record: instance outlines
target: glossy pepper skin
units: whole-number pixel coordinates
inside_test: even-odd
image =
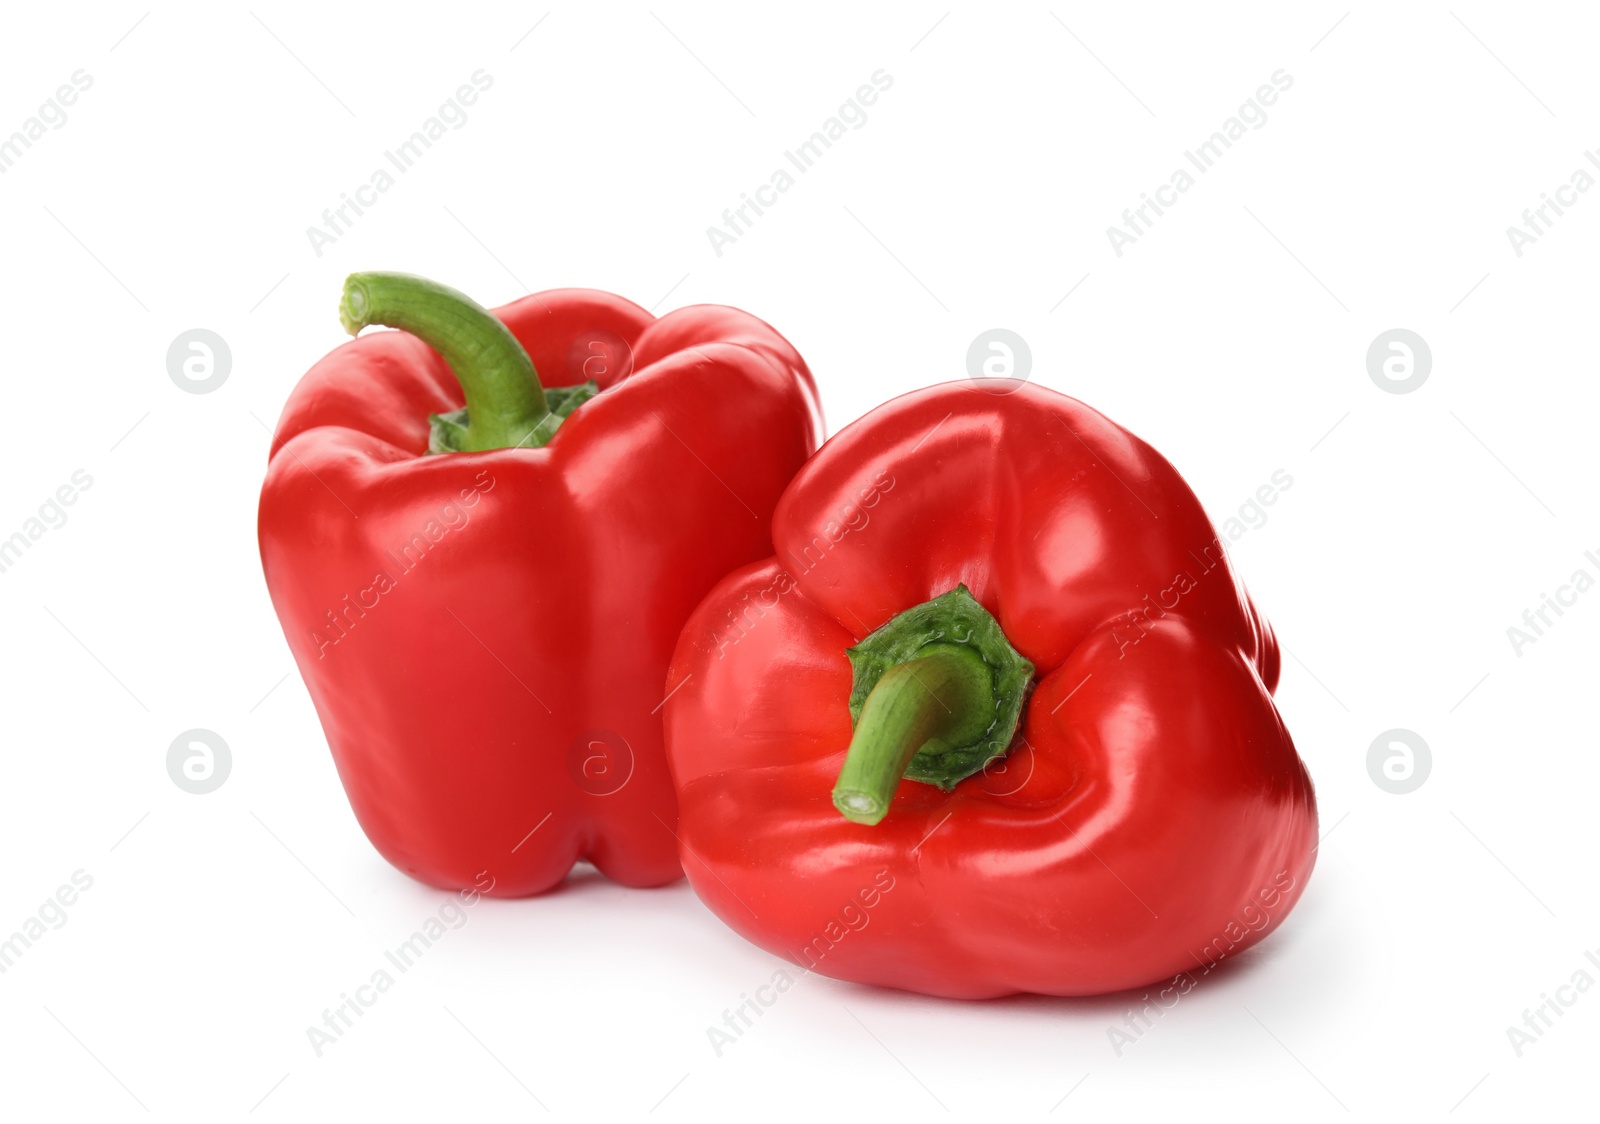
[[[1215,530],[1175,469],[1148,445],[1082,403],[1034,385],[947,383],[891,401],[834,436],[795,478],[778,504],[773,533],[776,557],[743,568],[718,585],[690,618],[671,664],[667,752],[678,790],[685,870],[697,894],[726,923],[763,949],[835,978],[963,999],[1026,993],[1089,995],[1194,978],[1272,932],[1298,900],[1312,869],[1318,828],[1312,784],[1270,697],[1280,671],[1276,640],[1235,577]],[[939,785],[900,779],[881,823],[852,823],[829,798],[868,721],[851,731],[852,666],[845,653],[892,619],[965,585],[1035,673],[1010,753],[944,791]]]
[[[545,445],[429,455],[430,415],[461,409],[464,389],[439,353],[408,331],[374,332],[334,350],[306,374],[283,409],[258,509],[261,556],[272,600],[319,715],[354,813],[373,844],[393,865],[430,885],[455,889],[493,880],[493,896],[526,896],[552,887],[581,857],[624,886],[654,886],[682,876],[674,840],[675,802],[662,751],[661,709],[668,658],[685,619],[714,581],[770,550],[770,513],[786,482],[817,445],[821,422],[812,378],[799,353],[770,326],[734,308],[695,305],[657,318],[625,299],[594,290],[540,292],[495,310],[548,389],[595,380],[600,391],[564,419]]]

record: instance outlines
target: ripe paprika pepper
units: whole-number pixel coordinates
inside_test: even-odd
[[[894,400],[837,434],[794,478],[774,514],[775,557],[743,568],[719,584],[689,619],[668,675],[667,752],[679,793],[684,868],[697,894],[729,925],[762,948],[836,978],[953,997],[977,998],[1024,992],[1079,996],[1145,985],[1237,954],[1277,927],[1301,895],[1313,863],[1317,824],[1313,786],[1270,697],[1280,671],[1276,640],[1235,577],[1221,541],[1191,491],[1158,452],[1085,405],[1037,386],[1010,383],[941,385]]]
[[[272,444],[258,517],[266,583],[359,823],[391,863],[432,886],[465,888],[492,874],[495,896],[536,894],[560,880],[579,857],[626,886],[660,885],[681,876],[674,839],[675,803],[663,757],[660,726],[666,664],[684,619],[716,579],[769,550],[770,512],[784,485],[815,447],[822,426],[812,377],[797,351],[766,323],[730,307],[694,306],[657,318],[627,300],[592,290],[558,290],[532,295],[490,313],[457,291],[405,274],[361,273],[347,280],[339,315],[352,336],[371,323],[401,328],[348,342],[315,365],[289,398]]]

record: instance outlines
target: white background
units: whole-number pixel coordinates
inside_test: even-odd
[[[1592,22],[1575,7],[1263,5],[1205,13],[1185,7],[807,6],[511,7],[265,3],[261,7],[11,6],[0,39],[0,136],[18,127],[79,68],[94,84],[0,179],[6,404],[0,538],[17,530],[79,468],[94,484],[0,581],[7,736],[0,822],[0,937],[21,925],[79,868],[94,884],[0,979],[0,1110],[7,1118],[406,1119],[613,1114],[689,1119],[967,1116],[1494,1119],[1537,1117],[1584,1096],[1600,1030],[1600,994],[1585,993],[1519,1058],[1505,1033],[1600,949],[1594,870],[1596,591],[1517,654],[1505,632],[1600,550],[1593,507],[1595,254],[1600,192],[1588,193],[1518,258],[1505,233],[1599,146]],[[1219,524],[1282,468],[1294,481],[1232,553],[1289,652],[1278,702],[1317,783],[1325,841],[1305,900],[1275,937],[1195,990],[1119,1056],[1107,1037],[1130,998],[950,1003],[807,978],[718,1058],[706,1032],[780,966],[718,924],[685,887],[633,893],[581,875],[545,898],[481,904],[319,1059],[305,1034],[445,900],[387,867],[358,831],[262,584],[253,526],[269,431],[299,375],[342,338],[334,308],[343,275],[367,267],[419,271],[497,305],[535,288],[594,285],[664,310],[694,302],[736,303],[775,323],[810,361],[834,432],[893,394],[963,375],[970,341],[1003,326],[1030,342],[1034,380],[1090,403],[1153,443],[1182,470]],[[717,256],[705,231],[880,68],[894,87],[747,235]],[[468,117],[320,257],[305,234],[480,67],[495,80]],[[1117,257],[1105,233],[1281,67],[1294,85],[1148,234]],[[167,777],[168,743],[195,726],[227,739],[234,769],[217,792],[190,796]],[[1432,749],[1432,775],[1411,795],[1387,794],[1367,774],[1368,745],[1395,726],[1416,731]],[[1413,394],[1386,394],[1367,374],[1368,344],[1402,326],[1432,346],[1431,377]],[[167,376],[167,346],[195,326],[225,337],[233,369],[215,393],[187,394]]]

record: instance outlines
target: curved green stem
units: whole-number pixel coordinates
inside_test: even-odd
[[[846,759],[833,792],[833,804],[848,820],[869,825],[881,822],[912,757],[923,750],[932,753],[979,738],[995,723],[996,700],[993,673],[976,649],[962,644],[932,644],[913,659],[885,670],[864,701]]]
[[[444,448],[431,451],[481,451],[509,447],[542,445],[554,431],[553,418],[542,386],[527,352],[499,319],[467,296],[447,286],[414,275],[392,272],[363,272],[350,275],[345,282],[339,309],[341,323],[352,336],[368,325],[379,324],[407,331],[424,341],[442,356],[462,386],[466,401],[465,424],[451,424]],[[441,435],[435,424],[436,444]]]
[[[1009,642],[998,622],[962,584],[944,594],[900,612],[846,652],[854,672],[849,707],[856,732],[836,793],[836,806],[850,818],[866,823],[878,823],[901,777],[949,791],[1008,752],[1020,724],[1035,669]],[[938,656],[934,665],[921,662]]]

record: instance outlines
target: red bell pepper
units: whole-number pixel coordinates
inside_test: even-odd
[[[1081,403],[1039,387],[1005,382],[995,394],[965,383],[934,387],[890,402],[838,434],[796,475],[774,514],[775,557],[740,570],[718,585],[690,618],[668,674],[667,752],[679,793],[684,867],[696,892],[719,917],[758,946],[832,977],[951,997],[1106,993],[1198,971],[1251,945],[1279,925],[1302,893],[1313,864],[1317,825],[1313,787],[1271,699],[1280,666],[1275,638],[1246,595],[1197,499],[1169,463],[1142,441]]]
[[[541,292],[490,313],[456,291],[404,274],[363,273],[348,279],[339,312],[352,335],[371,323],[403,328],[350,341],[314,366],[289,398],[273,440],[258,516],[266,583],[360,825],[391,863],[428,884],[451,889],[478,885],[487,871],[499,897],[546,890],[581,857],[623,885],[650,886],[676,880],[675,803],[662,751],[661,714],[666,666],[684,620],[715,580],[770,550],[770,513],[785,484],[815,447],[821,423],[812,377],[797,351],[766,323],[732,308],[696,305],[657,319],[628,300],[588,289]]]

